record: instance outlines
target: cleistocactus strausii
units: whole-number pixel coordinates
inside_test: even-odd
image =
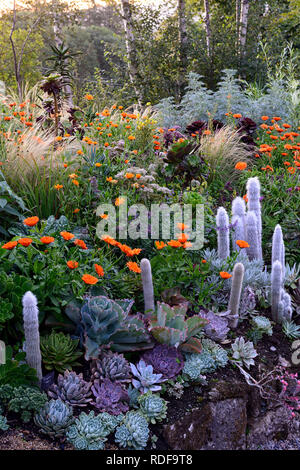
[[[230,310],[230,314],[234,317],[230,320],[229,324],[232,329],[237,328],[238,324],[238,317],[240,302],[242,288],[244,275],[244,265],[241,263],[236,263],[234,267],[233,272],[231,288],[228,310]]]
[[[39,383],[41,383],[42,377],[41,352],[40,347],[39,324],[38,314],[37,299],[33,293],[29,291],[24,294],[22,301],[23,307],[23,316],[25,339],[26,360],[28,365],[36,370]]]
[[[221,259],[227,259],[230,255],[229,229],[229,218],[227,212],[224,207],[220,207],[217,212],[216,221],[216,225],[218,237],[218,257]]]
[[[288,321],[290,322],[292,318],[292,309],[291,298],[289,294],[282,289],[281,292],[281,296],[280,301],[278,307],[278,314],[279,322],[283,324],[283,321]]]
[[[280,261],[276,260],[272,265],[271,284],[271,298],[272,316],[274,321],[278,323],[283,323],[284,320],[290,321],[292,317],[292,308],[290,294],[286,293],[283,287],[283,269],[282,265]]]
[[[281,264],[284,272],[285,266],[285,249],[282,231],[281,226],[277,224],[274,231],[272,239],[272,266],[275,262],[276,261],[280,261]]]
[[[155,311],[154,296],[152,277],[151,266],[150,262],[148,259],[144,258],[145,259],[142,259],[140,264],[143,289],[144,299],[144,308],[145,314],[149,313],[153,313]]]
[[[248,208],[248,212],[254,212],[256,216],[257,223],[258,239],[258,259],[262,259],[262,222],[261,215],[260,192],[260,183],[258,177],[253,177],[248,179],[246,189],[247,187],[247,195],[248,203],[247,201]],[[248,239],[248,243],[250,244],[250,240]]]
[[[236,242],[239,240],[246,240],[245,228],[244,227],[244,222],[240,216],[236,215],[234,216],[233,216],[231,221],[232,227],[232,250],[235,251],[241,251],[242,248],[239,247]]]
[[[247,249],[247,253],[250,260],[250,261],[254,259],[260,259],[260,253],[261,247],[260,249],[259,234],[258,223],[256,215],[254,211],[251,211],[247,213],[246,220],[246,225],[247,241],[250,246]]]

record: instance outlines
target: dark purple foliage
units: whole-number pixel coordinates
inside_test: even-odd
[[[94,395],[95,399],[93,405],[102,412],[107,412],[113,415],[118,415],[121,413],[126,413],[129,408],[129,398],[128,394],[122,387],[118,382],[113,382],[106,378],[101,384],[95,382],[92,387],[92,391]]]
[[[185,138],[185,136],[181,133],[179,131],[179,126],[175,126],[172,128],[168,129],[164,129],[164,133],[163,135],[165,148],[167,148],[175,142],[176,142],[181,138]]]
[[[155,373],[161,373],[163,379],[170,379],[177,376],[183,368],[184,364],[183,356],[175,347],[171,347],[163,344],[158,344],[153,349],[148,351],[143,354],[142,358],[148,365],[152,365]]]
[[[208,127],[215,131],[222,128],[224,125],[221,121],[217,120],[213,120],[209,123],[201,120],[197,121],[195,121],[188,125],[186,129],[186,131],[189,135],[197,133],[200,137],[204,131],[208,129]]]

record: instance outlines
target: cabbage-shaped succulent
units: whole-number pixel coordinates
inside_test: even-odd
[[[44,365],[47,370],[51,370],[55,369],[62,374],[66,369],[71,369],[76,366],[80,365],[77,361],[78,358],[82,356],[81,352],[77,350],[79,340],[75,340],[61,332],[57,333],[54,330],[50,335],[45,337],[41,337],[41,342],[40,342],[42,358]]]
[[[9,429],[9,425],[7,423],[7,418],[0,414],[0,431],[7,431]]]
[[[109,434],[116,428],[123,416],[115,417],[103,412],[96,417],[93,410],[88,414],[82,412],[71,427],[70,426],[66,434],[67,440],[78,450],[102,450]]]
[[[131,370],[128,361],[125,359],[123,354],[119,354],[108,351],[109,352],[104,352],[100,358],[93,361],[91,368],[92,378],[93,382],[95,381],[102,382],[106,377],[112,381],[117,381],[121,383],[126,383],[130,382],[131,376]]]
[[[198,315],[186,318],[187,305],[183,305],[171,307],[166,304],[158,302],[156,311],[152,316],[151,314],[149,329],[156,342],[172,346],[180,347],[181,351],[192,353],[200,353],[202,348],[201,345],[201,341],[195,337],[203,328],[208,323]]]
[[[254,347],[252,342],[248,341],[246,343],[243,337],[238,337],[232,345],[233,354],[232,357],[243,364],[248,368],[252,365],[254,365],[254,361],[253,359],[258,355]]]
[[[162,374],[162,379],[170,379],[175,377],[179,375],[184,365],[184,360],[182,355],[180,351],[175,347],[168,346],[164,344],[157,344],[151,351],[147,351],[143,354],[142,358],[148,365],[152,365],[155,373]]]
[[[259,330],[262,334],[266,334],[270,336],[274,333],[273,332],[272,326],[270,321],[267,317],[263,316],[252,317],[252,322],[255,328],[255,329]]]
[[[73,412],[72,408],[59,399],[55,400],[52,399],[35,415],[34,420],[35,424],[40,428],[41,432],[50,436],[51,437],[62,437],[66,432],[68,428],[74,421]]]
[[[66,403],[73,406],[84,407],[92,401],[91,394],[91,383],[84,381],[82,373],[77,375],[75,372],[65,371],[64,375],[59,375],[57,381],[57,385],[53,384],[48,391],[49,396],[54,399],[58,399],[59,398]]]
[[[152,347],[151,339],[145,328],[143,321],[137,317],[129,314],[133,301],[125,300],[115,301],[103,296],[88,298],[81,310],[81,323],[84,329],[85,344],[86,352],[85,356],[86,360],[98,358],[100,351],[109,344],[112,351],[120,352],[142,350]]]
[[[92,391],[94,395],[94,400],[93,405],[99,410],[103,412],[107,412],[113,415],[118,415],[122,413],[126,413],[129,408],[129,397],[127,392],[122,387],[122,385],[117,382],[113,382],[108,379],[104,379],[102,383],[95,382],[92,387]]]
[[[204,332],[207,337],[214,341],[224,341],[226,337],[229,330],[228,323],[228,319],[223,316],[217,315],[213,312],[209,311],[208,312],[200,311],[200,316],[209,322],[204,327]]]
[[[140,395],[138,401],[140,405],[140,410],[142,413],[150,423],[154,424],[161,421],[166,418],[167,410],[167,402],[157,394],[152,394],[152,392],[147,392],[146,394]]]
[[[165,380],[162,378],[162,374],[154,374],[152,365],[148,365],[141,359],[137,365],[131,364],[132,373],[135,377],[132,381],[133,386],[137,389],[142,393],[146,393],[149,391],[153,391],[153,392],[161,390],[161,386],[159,384]]]
[[[136,450],[142,450],[146,447],[149,436],[149,430],[148,423],[145,417],[138,411],[128,411],[121,425],[116,429],[115,436],[115,442],[124,448],[132,448]]]

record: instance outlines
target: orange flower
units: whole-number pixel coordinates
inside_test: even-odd
[[[93,276],[88,274],[84,274],[81,279],[87,284],[90,285],[95,285],[98,281],[98,279],[97,278]]]
[[[102,164],[98,162],[96,163],[95,164],[96,167],[101,167],[102,165]]]
[[[16,245],[17,247],[17,243],[19,242],[15,241],[12,241],[8,242],[2,246],[3,249],[12,250]]]
[[[182,234],[178,234],[177,237],[178,241],[183,244],[185,244],[188,240],[188,235],[184,233],[180,233]]]
[[[82,150],[78,150],[77,153],[79,155],[83,155],[83,151]]]
[[[71,233],[66,231],[62,231],[61,233],[60,231],[60,234],[64,239],[65,240],[67,241],[72,239],[74,238],[74,234]]]
[[[125,176],[126,179],[130,179],[134,178],[135,175],[132,173],[126,173]]]
[[[205,135],[210,135],[211,133],[211,131],[210,130],[206,130],[202,133]]]
[[[135,140],[135,136],[130,135],[129,137],[128,135],[128,139],[131,141]]]
[[[168,245],[174,248],[178,248],[181,247],[181,243],[179,241],[175,240],[170,240],[168,243]]]
[[[104,213],[99,216],[103,219],[107,219],[108,218],[108,214],[104,214]]]
[[[108,141],[107,143],[106,141],[104,144],[105,147],[108,147],[109,145]]]
[[[227,272],[223,271],[221,271],[220,274],[221,278],[226,279],[228,279],[232,277],[232,275]]]
[[[43,236],[45,237],[41,237],[40,240],[42,243],[47,245],[54,242],[55,239],[53,237],[49,236]]]
[[[291,167],[287,168],[287,171],[291,174],[295,174],[296,170],[296,168],[294,167]]]
[[[95,98],[92,97],[94,96],[90,94],[86,94],[85,97],[86,100],[91,101]]]
[[[239,118],[243,117],[242,116],[241,114],[237,113],[238,114],[233,114],[233,117],[238,119]]]
[[[79,186],[79,184],[78,180],[74,179],[72,179],[72,183],[77,186]]]
[[[242,240],[237,240],[236,243],[240,248],[249,248],[250,246],[246,241]]]
[[[136,262],[127,262],[126,265],[129,269],[129,270],[134,272],[137,273],[141,273],[141,269],[140,268]]]
[[[261,116],[261,119],[264,121],[266,121],[270,118],[267,116]]]
[[[204,264],[208,262],[204,259],[203,258],[201,262]]]
[[[241,170],[241,171],[246,169],[247,167],[247,163],[245,162],[239,162],[235,165],[235,169],[240,170]]]
[[[23,238],[20,238],[18,241],[19,244],[25,247],[27,247],[31,244],[33,240],[30,238],[26,238],[27,237]]]
[[[166,245],[163,241],[155,241],[155,245],[158,250],[159,250],[163,249]]]
[[[118,197],[115,201],[115,206],[117,206],[117,207],[121,205],[125,202],[124,198],[120,197]]]
[[[103,266],[97,265],[99,264],[94,264],[94,267],[97,274],[102,277],[104,276],[104,271],[102,267]]]
[[[75,214],[81,211],[79,210],[81,209],[77,208],[75,209],[74,209],[73,213]]]
[[[80,247],[82,249],[86,250],[87,248],[87,247],[84,241],[80,239],[75,239],[74,242],[75,245]]]
[[[35,226],[39,221],[39,218],[36,216],[32,216],[34,217],[25,218],[27,219],[23,220],[23,223],[28,226],[31,227]]]
[[[177,227],[181,230],[184,231],[189,228],[188,225],[187,225],[183,223],[177,223]]]
[[[78,263],[77,261],[71,260],[69,261],[67,261],[67,267],[68,265],[69,269],[73,269],[72,270],[77,268],[79,264]]]
[[[57,190],[59,190],[63,188],[63,185],[57,184],[53,187]]]

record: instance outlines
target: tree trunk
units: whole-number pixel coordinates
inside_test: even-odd
[[[207,54],[210,59],[212,55],[212,51],[211,40],[212,38],[211,33],[210,14],[210,9],[209,0],[204,0],[205,16],[206,39],[207,49]]]
[[[241,4],[241,0],[236,0],[236,49],[238,52],[239,48],[239,39],[240,21]]]
[[[129,0],[121,0],[121,11],[125,33],[125,37],[127,54],[129,77],[135,92],[137,100],[141,103],[143,102],[143,95],[139,73],[136,43],[135,39],[133,23],[132,16],[132,11],[131,6]]]
[[[184,89],[186,79],[187,63],[187,49],[188,41],[186,19],[185,12],[186,4],[185,0],[178,0],[178,24],[179,40],[180,58],[179,71],[180,69],[179,76],[179,92],[180,96],[182,96]]]
[[[245,48],[247,36],[248,16],[249,12],[250,0],[241,0],[241,7],[240,22],[239,39],[240,57],[242,57],[245,53]]]

